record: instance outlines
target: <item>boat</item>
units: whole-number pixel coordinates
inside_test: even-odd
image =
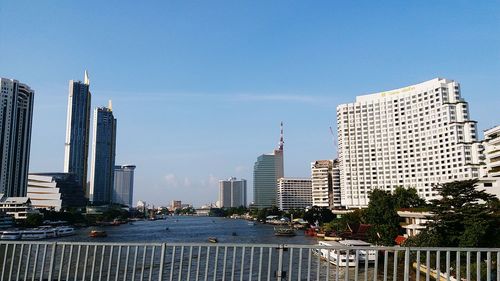
[[[1,240],[17,240],[21,239],[21,231],[11,230],[13,231],[4,231],[0,237]]]
[[[335,265],[352,267],[356,266],[355,251],[349,251],[349,253],[343,249],[329,249],[325,247],[334,247],[345,246],[338,242],[332,241],[319,241],[318,245],[321,247],[317,252],[321,257],[322,259],[326,260]]]
[[[358,258],[360,263],[361,262],[366,262],[366,261],[370,263],[374,262],[377,258],[377,251],[375,250],[362,249],[357,251],[359,251]],[[347,246],[360,247],[368,248],[373,246],[369,243],[361,240],[343,240],[338,242],[341,244]]]
[[[49,226],[45,225],[47,226],[41,226],[34,230],[40,230],[45,231],[46,238],[53,238],[57,237],[57,232],[56,228],[51,227],[53,226]]]
[[[49,231],[42,229],[34,229],[30,230],[26,230],[21,232],[21,239],[24,240],[39,240],[48,238],[47,234]]]
[[[75,229],[72,227],[67,226],[64,226],[56,228],[56,232],[58,237],[61,237],[75,235]]]
[[[328,236],[324,236],[324,240],[329,241],[339,241],[343,239],[340,237]]]
[[[275,236],[295,236],[296,234],[296,232],[294,228],[290,227],[276,227],[275,226],[274,231]]]
[[[89,237],[95,238],[106,237],[107,237],[107,233],[105,231],[93,230],[89,233]]]
[[[218,239],[215,237],[209,237],[208,240],[210,243],[218,243]]]
[[[255,226],[255,222],[253,221],[249,221],[247,224],[250,226]]]

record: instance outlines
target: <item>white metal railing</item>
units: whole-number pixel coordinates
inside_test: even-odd
[[[0,280],[178,280],[222,281],[265,280],[294,281],[305,280],[309,281],[330,280],[340,281],[355,280],[373,281],[390,280],[477,280],[500,281],[500,249],[452,248],[361,247],[296,245],[179,243],[88,243],[46,242],[2,242],[0,244]]]

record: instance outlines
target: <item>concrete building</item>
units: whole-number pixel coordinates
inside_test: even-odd
[[[342,196],[342,205],[352,208],[365,207],[368,203],[368,193],[375,188],[392,192],[397,186],[414,187],[422,198],[429,199],[435,198],[437,193],[432,186],[438,183],[476,178],[479,176],[478,163],[476,122],[470,119],[468,105],[461,96],[459,83],[452,80],[438,78],[422,83],[394,90],[356,97],[355,102],[337,106],[337,122],[339,145],[339,159]]]
[[[311,163],[312,196],[312,205],[315,206],[324,207],[332,209],[341,207],[340,186],[340,170],[338,166],[338,160],[318,160]]]
[[[28,175],[32,125],[34,97],[34,91],[28,86],[12,79],[0,78],[0,192],[9,197],[22,197],[26,196]]]
[[[113,115],[111,100],[108,107],[95,108],[94,114],[92,153],[90,193],[91,200],[95,204],[107,204],[111,203],[114,184],[115,151],[116,141],[116,124],[117,122]]]
[[[178,200],[172,200],[171,203],[170,210],[173,211],[174,211],[178,209],[182,209],[182,201]]]
[[[488,193],[493,194],[500,198],[500,125],[484,131],[484,139],[479,146],[480,152],[481,152],[480,159],[480,176],[478,184],[478,188],[482,188],[488,192]]]
[[[91,96],[89,88],[90,83],[87,71],[85,71],[84,82],[71,80],[69,82],[69,90],[67,116],[66,135],[65,147],[64,170],[65,173],[73,173],[83,189],[87,197],[88,196],[87,183],[88,154],[89,148],[90,120]]]
[[[35,214],[40,213],[32,207],[30,199],[27,197],[8,197],[3,194],[0,194],[0,213],[4,213],[13,217],[17,220],[25,220],[29,214]]]
[[[27,197],[29,197],[32,205],[35,208],[53,209],[56,211],[60,211],[61,209],[86,207],[87,201],[84,192],[79,181],[75,175],[71,173],[30,173],[28,179],[28,186]]]
[[[134,173],[136,166],[134,165],[123,165],[121,166],[115,166],[114,173],[114,185],[112,197],[112,202],[116,204],[120,204],[125,205],[132,208],[133,200],[134,178]]]
[[[219,206],[223,208],[234,207],[247,206],[247,181],[244,179],[238,180],[232,177],[227,180],[219,180]]]
[[[276,206],[277,182],[278,179],[284,177],[283,147],[284,143],[283,136],[283,123],[281,123],[281,135],[278,148],[269,154],[264,154],[258,157],[254,165],[253,182],[253,192],[254,202],[253,207],[258,209],[267,208],[274,206]]]
[[[405,231],[404,237],[408,238],[417,235],[427,227],[426,224],[431,221],[432,215],[430,212],[422,211],[417,211],[409,209],[407,210],[398,210],[397,213],[399,217],[403,218],[406,221],[400,225]]]
[[[277,182],[278,183],[277,194],[277,205],[280,210],[301,209],[312,206],[312,183],[311,179],[280,178]]]

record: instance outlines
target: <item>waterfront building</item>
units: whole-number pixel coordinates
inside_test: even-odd
[[[69,89],[67,115],[64,167],[64,173],[73,173],[88,197],[87,182],[88,154],[89,148],[90,120],[91,95],[89,87],[90,83],[87,71],[85,71],[84,82],[71,80],[69,82]]]
[[[0,194],[0,213],[4,213],[8,215],[12,216],[17,220],[25,220],[29,214],[35,214],[40,213],[32,207],[30,199],[27,197],[8,197],[3,194]]]
[[[468,104],[461,96],[459,83],[452,80],[438,78],[422,83],[394,90],[357,97],[354,103],[342,104],[337,107],[337,122],[339,145],[339,157],[342,205],[351,208],[365,207],[368,203],[369,192],[376,188],[391,192],[399,186],[416,188],[420,197],[427,199],[436,198],[438,192],[432,187],[439,183],[478,178],[478,162],[476,122],[470,119]]]
[[[278,148],[269,154],[264,154],[258,157],[254,165],[253,182],[253,187],[254,203],[252,206],[259,209],[273,207],[271,206],[276,206],[277,184],[277,179],[284,177],[283,146],[284,146],[283,131],[283,123],[281,123],[281,134]]]
[[[171,203],[170,210],[173,211],[177,210],[178,209],[182,209],[182,202],[179,200],[172,200]]]
[[[115,151],[116,141],[116,124],[117,122],[113,115],[111,100],[108,107],[104,107],[96,108],[94,112],[92,155],[91,172],[90,195],[91,199],[94,204],[107,204],[111,203],[114,184]]]
[[[278,183],[277,194],[277,205],[280,210],[286,211],[292,209],[304,209],[312,205],[312,179],[281,178],[276,182]]]
[[[234,177],[232,177],[227,180],[219,180],[219,206],[223,208],[234,207],[247,206],[247,181],[244,179],[238,180]]]
[[[480,176],[478,184],[478,187],[483,188],[487,192],[495,195],[500,199],[500,125],[484,131],[484,139],[479,146],[480,152],[481,152],[480,159]]]
[[[340,184],[340,170],[338,164],[338,159],[334,160],[318,160],[311,163],[312,194],[312,206],[324,207],[332,209],[341,207]]]
[[[405,210],[398,210],[397,212],[398,216],[404,219],[404,223],[401,223],[401,227],[403,228],[405,232],[404,237],[406,238],[418,235],[422,231],[427,228],[427,224],[432,220],[432,214],[427,211],[420,211],[409,209]]]
[[[32,124],[34,97],[34,91],[28,86],[13,79],[0,78],[0,192],[9,197],[22,197],[26,196],[29,165]]]
[[[75,175],[71,173],[30,173],[28,177],[28,184],[27,197],[29,197],[32,205],[35,208],[52,209],[56,211],[69,208],[80,208],[85,206],[87,202],[84,192],[79,181]]]
[[[132,208],[133,197],[134,177],[134,173],[136,166],[134,165],[123,165],[121,166],[115,166],[114,173],[114,185],[112,197],[112,203],[118,204],[125,205]]]

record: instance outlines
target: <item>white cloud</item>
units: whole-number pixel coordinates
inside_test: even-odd
[[[166,174],[164,178],[169,188],[170,187],[178,187],[178,182],[177,178],[174,173],[173,175],[172,173],[170,174]]]
[[[191,180],[189,178],[185,177],[184,180],[183,184],[185,188],[186,187],[191,187]]]

